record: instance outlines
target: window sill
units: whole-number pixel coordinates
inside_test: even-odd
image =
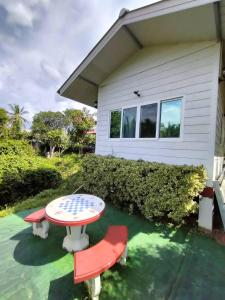
[[[181,137],[179,138],[158,138],[160,137],[152,138],[141,138],[137,137],[139,138],[108,138],[109,141],[151,141],[168,142],[181,142],[183,141]]]

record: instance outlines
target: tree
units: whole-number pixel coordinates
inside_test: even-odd
[[[63,113],[57,112],[48,111],[46,112],[41,112],[35,115],[33,119],[32,127],[32,131],[33,139],[36,143],[40,143],[45,145],[49,148],[50,156],[51,157],[53,156],[55,150],[57,146],[61,152],[65,149],[68,144],[68,139],[65,128],[66,128],[66,119]]]
[[[61,129],[53,129],[55,130],[51,130],[47,133],[47,137],[50,149],[50,156],[51,158],[54,154],[54,153],[56,146],[59,150],[59,154],[60,154],[68,147],[69,141],[68,135],[66,134],[65,130]]]
[[[25,111],[24,107],[20,108],[20,106],[15,104],[9,104],[11,111],[7,113],[10,115],[11,133],[11,134],[13,138],[17,139],[21,137],[22,129],[24,128],[24,124],[26,121],[26,120],[23,116],[29,112]]]
[[[0,138],[4,138],[8,136],[8,128],[7,126],[9,119],[7,112],[4,108],[0,108]]]
[[[75,144],[84,144],[86,138],[87,132],[91,129],[92,129],[95,124],[95,121],[93,117],[89,112],[87,109],[80,110],[68,109],[64,112],[66,118],[67,130],[70,137],[71,142]]]

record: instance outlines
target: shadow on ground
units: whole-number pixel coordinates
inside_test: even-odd
[[[73,282],[73,272],[71,272],[61,277],[50,282],[50,283],[48,295],[48,300],[64,299],[68,300],[79,299],[88,299],[88,295],[87,290],[84,285],[85,284],[80,284],[75,286]]]
[[[57,260],[61,258],[67,254],[62,248],[62,241],[64,237],[65,233],[65,228],[59,227],[51,226],[49,232],[49,237],[44,240],[38,237],[32,235],[32,226],[28,227],[15,235],[10,239],[18,241],[15,247],[13,255],[14,259],[19,263],[24,265],[37,266],[44,265]]]
[[[100,299],[188,299],[225,299],[225,248],[209,238],[187,230],[171,228],[163,225],[157,226],[138,216],[131,216],[107,204],[106,214],[97,222],[88,225],[87,230],[92,246],[102,239],[109,225],[123,224],[128,226],[129,232],[129,256],[126,268],[117,265],[102,275],[102,290]],[[33,236],[30,224],[25,223],[22,218],[30,212],[26,211],[20,214],[4,218],[0,220],[2,238],[0,244],[1,249],[0,254],[1,263],[0,278],[0,299],[24,299],[30,299],[34,300],[39,299],[57,300],[88,299],[87,288],[83,284],[73,285],[73,256],[62,249],[62,243],[66,228],[54,226],[50,227],[49,237],[46,241]]]

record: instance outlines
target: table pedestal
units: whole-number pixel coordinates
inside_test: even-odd
[[[89,243],[89,236],[85,233],[86,227],[87,226],[68,226],[66,227],[67,235],[63,241],[63,249],[65,249],[69,252],[74,252],[82,250],[88,247]]]

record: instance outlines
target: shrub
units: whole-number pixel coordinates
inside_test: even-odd
[[[34,151],[31,145],[28,144],[28,142],[19,140],[0,140],[0,155],[4,154],[6,155],[10,154],[11,155],[34,155]]]
[[[58,186],[62,179],[60,173],[50,165],[50,164],[46,159],[34,156],[28,156],[8,155],[2,154],[0,157],[0,206],[14,202],[25,197],[32,196],[45,189],[52,188]]]
[[[106,157],[93,155],[89,155],[84,158],[83,165],[83,178],[85,189],[89,192],[97,195],[111,202],[121,208],[127,208],[132,212],[135,207],[148,219],[157,218],[168,218],[176,223],[181,222],[183,218],[196,211],[198,206],[194,199],[203,189],[205,185],[206,173],[203,167],[166,165],[167,164],[145,162],[143,161],[133,161],[110,157]]]

